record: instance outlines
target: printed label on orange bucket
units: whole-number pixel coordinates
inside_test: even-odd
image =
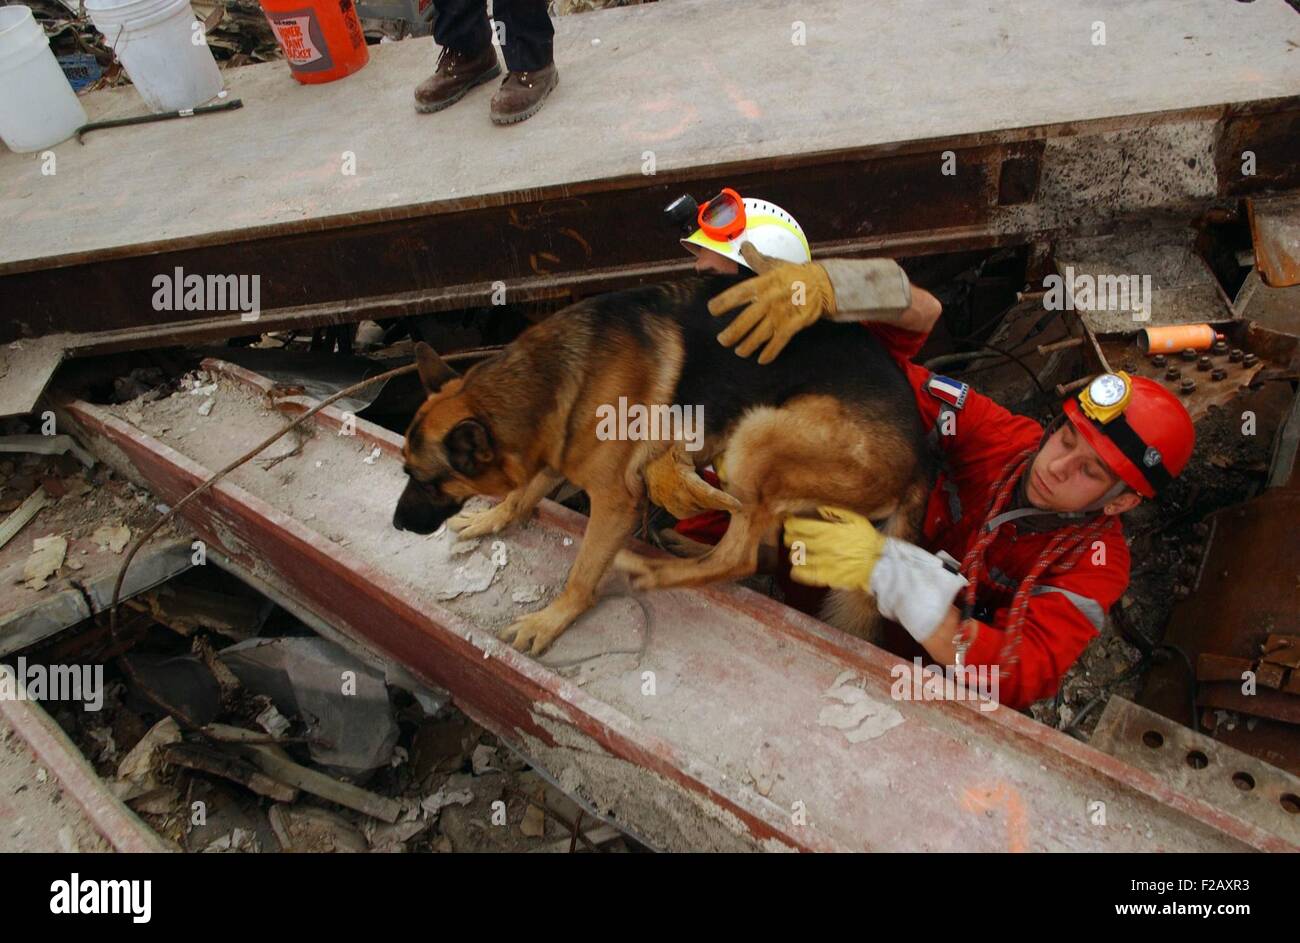
[[[333,67],[333,62],[324,48],[324,41],[317,21],[312,11],[308,9],[286,14],[268,15],[268,19],[291,67],[298,71],[319,71]]]
[[[295,78],[304,83],[318,83],[332,81],[357,71],[368,62],[368,51],[352,0],[324,0],[304,6],[302,0],[263,0],[262,7],[282,49]]]

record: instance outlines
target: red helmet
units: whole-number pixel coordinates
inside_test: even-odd
[[[1075,397],[1064,403],[1064,414],[1113,473],[1144,498],[1152,498],[1181,472],[1191,455],[1195,440],[1194,426],[1187,411],[1178,397],[1153,380],[1121,373],[1099,375]]]

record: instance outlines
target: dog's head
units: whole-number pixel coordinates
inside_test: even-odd
[[[469,398],[464,394],[462,377],[439,357],[429,345],[420,342],[415,349],[419,377],[429,396],[417,411],[407,431],[403,447],[404,470],[409,478],[395,509],[392,523],[396,528],[423,534],[432,533],[448,518],[455,514],[469,497],[477,494],[498,495],[510,489],[501,468],[500,457],[491,429],[483,419],[475,415]]]

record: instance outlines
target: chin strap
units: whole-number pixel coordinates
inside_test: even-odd
[[[1125,491],[1128,486],[1122,480],[1117,482],[1100,498],[1085,508],[1072,512],[1065,512],[1036,508],[1029,505],[1023,474],[1017,477],[1016,502],[1019,506],[988,519],[983,528],[995,529],[1005,523],[1033,516],[1040,516],[1048,519],[1031,522],[1035,525],[1032,529],[1042,531],[1088,522],[1109,503]],[[1066,420],[1066,416],[1062,413],[1057,415],[1045,429],[1036,448],[1032,452],[1027,468],[1032,466],[1033,460],[1042,449],[1050,437]]]
[[[1127,485],[1120,480],[1099,499],[1083,509],[1073,512],[1063,512],[1026,506],[1006,511],[985,522],[984,529],[995,529],[1005,523],[1032,516],[1045,516],[1055,520],[1034,523],[1043,525],[1036,529],[1045,530],[1082,523],[1092,520],[1108,504],[1126,490]],[[1024,492],[1022,476],[1017,492],[1021,499],[1027,502]],[[1035,452],[1029,462],[1030,467],[1038,452]]]

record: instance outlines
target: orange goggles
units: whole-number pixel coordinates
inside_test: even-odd
[[[738,193],[730,188],[724,188],[718,195],[701,205],[698,211],[697,220],[700,230],[708,237],[716,241],[729,242],[745,231],[746,221],[744,204]]]

